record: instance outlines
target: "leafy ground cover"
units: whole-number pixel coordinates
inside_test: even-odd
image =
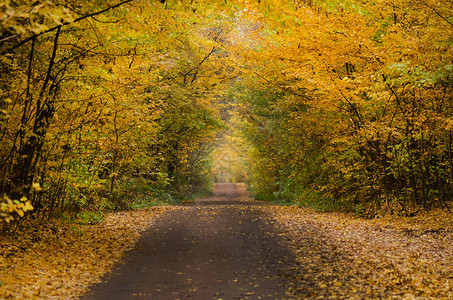
[[[387,299],[453,299],[453,230],[453,220],[450,212],[441,210],[420,215],[412,218],[388,217],[378,219],[366,220],[340,213],[317,213],[312,210],[293,207],[279,207],[274,210],[275,218],[283,228],[283,234],[289,238],[296,252],[299,266],[294,273],[296,277],[291,291],[291,295],[308,295],[307,298],[360,299],[370,298]]]
[[[305,208],[268,205],[254,205],[250,209],[262,211],[261,217],[275,228],[275,233],[288,240],[297,259],[297,265],[290,273],[289,298],[315,299],[319,297],[337,299],[347,298],[352,299],[379,298],[394,299],[453,299],[453,219],[448,211],[436,211],[410,218],[390,217],[366,220],[342,213],[321,213]],[[188,207],[155,207],[148,209],[107,214],[102,222],[92,225],[70,224],[51,224],[12,238],[4,238],[0,243],[0,299],[70,299],[79,297],[91,283],[98,282],[121,258],[126,251],[132,248],[142,233],[170,210],[184,210]]]
[[[122,256],[124,252],[132,248],[142,232],[146,230],[163,213],[171,207],[155,207],[136,211],[120,212],[108,214],[103,221],[96,224],[92,224],[84,219],[77,223],[49,224],[27,231],[22,234],[11,237],[2,237],[0,244],[0,299],[71,299],[84,292],[88,285],[98,281]]]

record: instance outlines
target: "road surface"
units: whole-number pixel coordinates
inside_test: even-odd
[[[139,299],[224,299],[286,299],[287,285],[291,279],[289,270],[292,266],[294,258],[287,244],[274,229],[272,220],[261,207],[267,204],[251,200],[247,195],[245,184],[216,184],[213,195],[199,200],[193,206],[181,206],[167,212],[145,233],[134,249],[126,254],[122,264],[116,267],[104,281],[91,287],[89,292],[80,299],[86,300]]]

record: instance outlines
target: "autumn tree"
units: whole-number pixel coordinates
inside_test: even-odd
[[[269,87],[251,88],[244,99],[249,109],[241,111],[246,120],[260,118],[251,126],[262,132],[249,139],[254,143],[251,160],[258,165],[255,183],[270,175],[275,183],[272,194],[280,198],[289,195],[289,199],[297,197],[303,202],[311,198],[327,207],[345,208],[373,214],[378,210],[394,211],[409,214],[419,209],[446,205],[452,195],[451,132],[451,40],[452,28],[451,23],[452,5],[447,1],[360,1],[305,1],[299,2],[268,1],[250,7],[256,26],[254,36],[261,42],[255,49],[243,48],[243,59],[249,61],[249,74]],[[268,88],[275,95],[273,100],[260,106],[255,105],[269,98]],[[286,161],[280,159],[290,152],[293,159]],[[279,157],[279,162],[271,165],[272,157]],[[258,97],[257,92],[266,94]]]
[[[452,197],[452,93],[451,68],[452,5],[447,1],[418,0],[414,1],[232,1],[134,1],[72,2],[55,0],[46,2],[1,1],[0,58],[0,165],[2,170],[0,181],[2,219],[9,221],[34,207],[36,217],[49,217],[55,212],[128,207],[131,198],[143,193],[151,197],[163,193],[171,198],[208,189],[210,179],[210,154],[213,142],[226,121],[242,130],[242,136],[247,142],[243,151],[248,151],[250,184],[257,193],[291,202],[308,202],[328,208],[344,208],[372,215],[378,211],[394,211],[409,214],[423,208],[446,206]],[[226,119],[222,115],[225,102],[234,102],[235,117]]]
[[[225,64],[217,44],[221,36],[223,19],[214,14],[215,7],[208,3],[200,3],[204,14],[193,13],[197,7],[183,3],[175,3],[116,1],[72,3],[57,1],[43,3],[13,2],[6,1],[0,4],[2,28],[0,42],[2,77],[1,88],[1,133],[0,162],[2,169],[0,190],[5,197],[2,206],[2,213],[16,215],[7,199],[15,199],[22,208],[34,207],[36,216],[46,217],[65,210],[124,208],[131,204],[128,197],[144,191],[172,190],[181,195],[199,191],[198,185],[206,189],[208,180],[207,146],[220,124],[216,112],[213,92],[209,89],[214,83],[219,84],[227,77]],[[28,206],[24,204],[25,199],[31,200]]]

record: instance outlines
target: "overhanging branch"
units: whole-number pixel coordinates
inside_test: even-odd
[[[0,54],[3,55],[10,52],[15,49],[40,36],[45,34],[56,30],[62,27],[63,26],[71,24],[76,23],[87,18],[93,17],[99,15],[112,9],[114,9],[118,7],[133,1],[134,0],[126,0],[106,8],[94,13],[82,16],[78,18],[71,22],[64,22],[60,25],[58,25],[40,33],[35,34],[27,38],[8,49],[1,52]],[[17,36],[18,35],[13,35],[13,36],[0,40],[0,44],[8,40]]]

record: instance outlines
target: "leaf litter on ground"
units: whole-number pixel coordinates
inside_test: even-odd
[[[442,210],[421,214],[413,218],[390,217],[367,220],[343,213],[321,213],[305,208],[268,205],[254,205],[253,209],[261,211],[261,216],[276,227],[274,231],[288,241],[296,255],[297,266],[289,272],[292,284],[288,287],[288,299],[364,299],[375,298],[398,299],[453,299],[453,219],[449,212]],[[184,209],[188,207],[155,207],[143,210],[108,214],[102,223],[94,225],[63,225],[47,226],[34,232],[13,238],[6,238],[0,242],[0,299],[75,299],[86,291],[89,285],[100,281],[121,258],[126,251],[132,248],[142,233],[152,225],[167,210]]]
[[[453,219],[449,211],[439,210],[423,213],[416,217],[408,218],[393,216],[368,220],[341,213],[319,213],[310,209],[293,207],[273,207],[273,216],[282,229],[281,234],[287,237],[297,255],[298,267],[293,273],[294,279],[289,295],[295,298],[370,299],[453,299]]]
[[[121,258],[126,251],[132,248],[141,235],[163,212],[172,209],[172,207],[155,207],[136,211],[119,212],[107,214],[103,222],[93,225],[82,225],[55,221],[55,225],[49,224],[12,236],[2,237],[0,244],[0,299],[73,299],[82,294],[90,284],[98,282]]]

